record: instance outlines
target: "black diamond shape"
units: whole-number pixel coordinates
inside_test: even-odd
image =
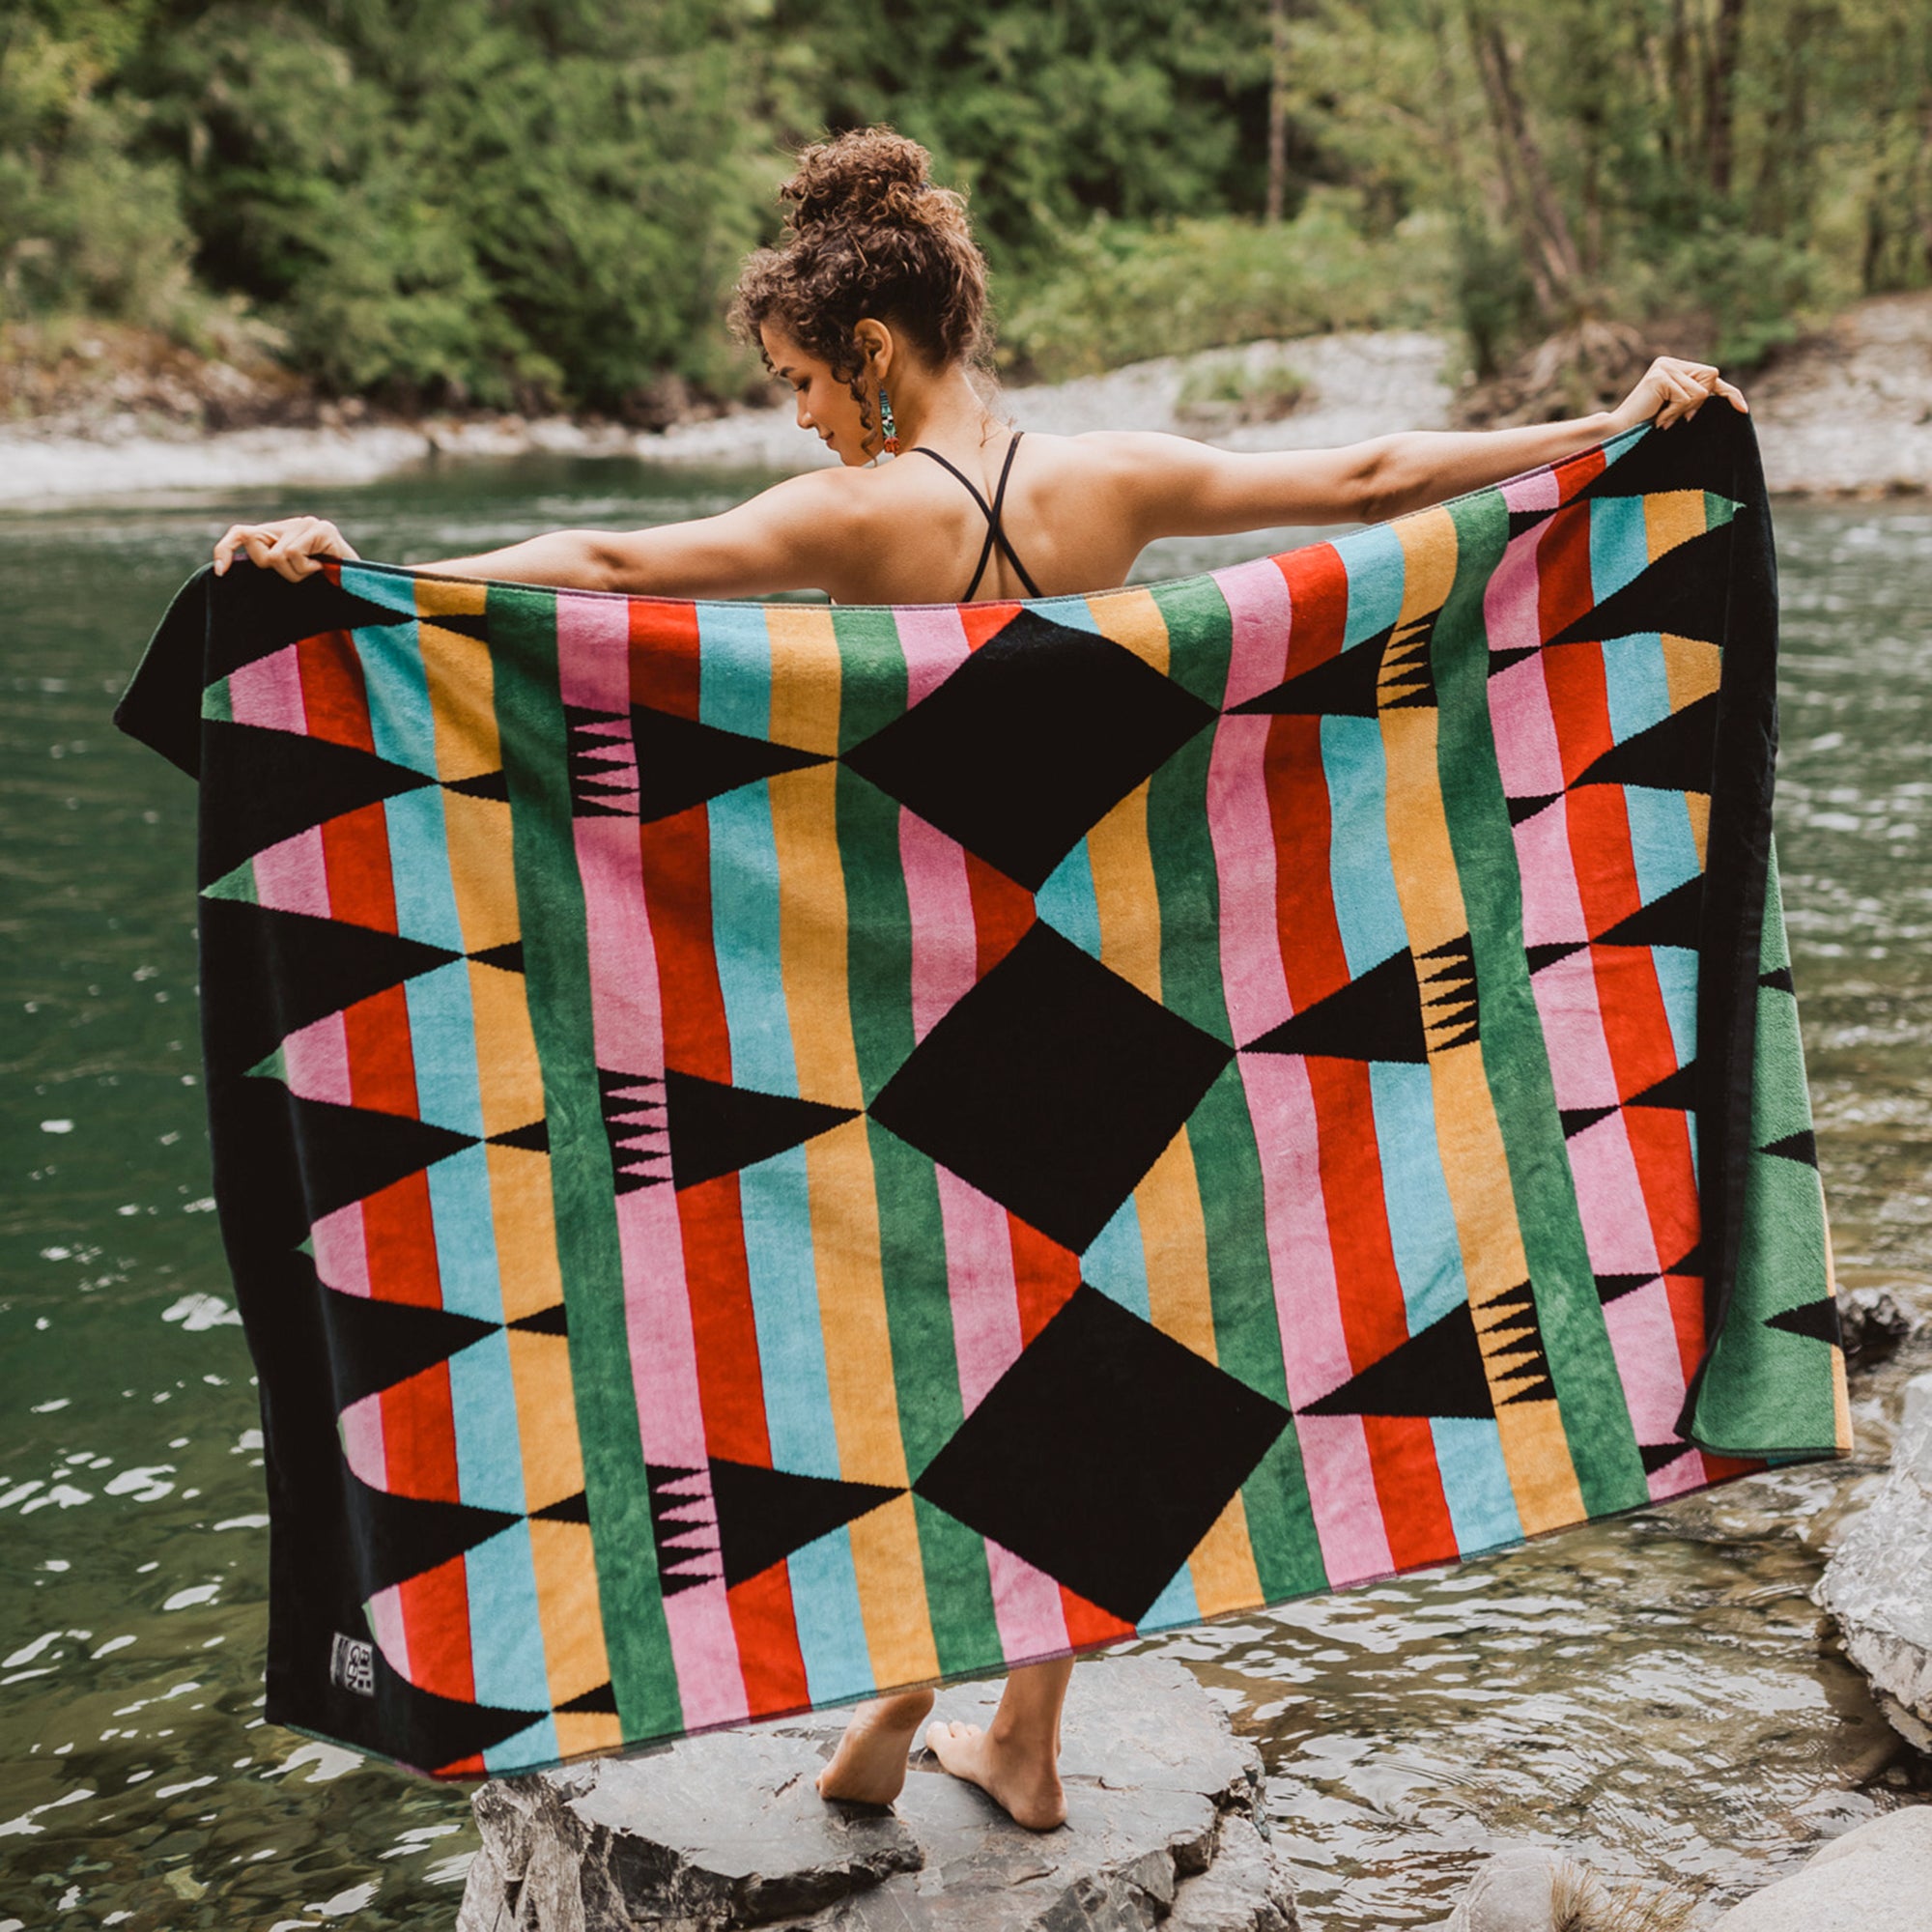
[[[1137,1624],[1290,1421],[1289,1412],[1083,1283],[993,1387],[914,1484],[915,1492],[1124,1621]]]
[[[1117,643],[1022,610],[930,696],[843,755],[848,766],[1028,889],[1037,891],[1067,852],[1102,816],[1214,718],[1214,710]]]
[[[1036,923],[1006,957],[939,1021],[872,1102],[871,1117],[1075,1253],[1087,1247],[1154,1162],[1232,1056],[1233,1050],[1147,997],[1043,924]]]

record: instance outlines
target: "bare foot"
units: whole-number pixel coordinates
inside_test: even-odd
[[[1065,1822],[1067,1807],[1056,1762],[1039,1752],[1021,1750],[977,1725],[954,1721],[931,1724],[924,1741],[947,1772],[979,1786],[1019,1825],[1034,1832],[1051,1831]]]
[[[903,1786],[910,1750],[919,1727],[933,1706],[933,1692],[922,1690],[872,1700],[856,1708],[831,1762],[816,1779],[816,1789],[826,1799],[889,1805]]]

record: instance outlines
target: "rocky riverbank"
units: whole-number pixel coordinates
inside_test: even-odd
[[[829,459],[781,406],[679,422],[661,432],[511,414],[379,422],[326,408],[303,425],[204,429],[185,406],[169,412],[143,386],[106,413],[43,415],[0,428],[0,507],[29,509],[78,500],[300,486],[323,490],[364,483],[428,463],[543,454],[608,456],[756,470],[796,470]],[[1000,403],[1020,427],[1064,433],[1121,427],[1179,432],[1237,449],[1318,447],[1407,429],[1447,427],[1468,398],[1454,385],[1456,356],[1449,338],[1421,330],[1336,334],[1151,361],[1061,384],[1010,387]],[[1794,495],[1881,495],[1932,490],[1932,295],[1874,298],[1846,311],[1829,329],[1782,354],[1748,384],[1773,489]]]

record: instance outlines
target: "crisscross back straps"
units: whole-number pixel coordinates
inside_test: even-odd
[[[960,603],[972,603],[997,545],[1018,576],[1029,596],[1037,598],[1042,594],[1025,567],[1005,531],[1003,524],[1004,497],[1022,432],[1014,431],[1012,435],[990,506],[977,485],[956,466],[937,451],[920,444],[907,453],[924,453],[952,474],[966,489],[988,521],[986,536],[972,580]]]

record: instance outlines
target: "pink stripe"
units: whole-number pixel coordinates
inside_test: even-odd
[[[1604,1313],[1638,1443],[1654,1445],[1673,1440],[1685,1391],[1677,1338],[1665,1284],[1662,1280],[1609,1302]],[[1681,1482],[1661,1492],[1674,1494]],[[1653,1475],[1653,1495],[1660,1493]]]
[[[684,1727],[694,1729],[745,1722],[749,1708],[724,1583],[718,1581],[686,1588],[665,1598],[664,1610],[677,1680]]]
[[[944,1166],[935,1166],[940,1197],[957,1372],[963,1409],[970,1414],[1020,1353],[1023,1345],[1008,1211]]]
[[[1505,482],[1500,488],[1506,506],[1515,510],[1554,509],[1561,501],[1558,479],[1553,468],[1546,467]]]
[[[634,1189],[616,1202],[624,1284],[627,1338],[642,1452],[647,1464],[704,1467],[707,1454],[677,1198],[671,1186]],[[596,1056],[601,1066],[634,1074],[663,1074],[664,1065],[661,993],[635,824],[625,818],[576,820],[577,858],[585,902]],[[750,1709],[724,1587],[698,1586],[666,1598],[665,1606],[684,1720],[690,1727],[742,1721]],[[618,641],[608,625],[581,653],[588,662],[594,645],[609,659]]]
[[[289,1090],[300,1097],[345,1106],[353,1104],[349,1051],[344,1014],[340,1010],[295,1032],[282,1040],[281,1049]]]
[[[1272,559],[1261,559],[1214,573],[1214,581],[1230,610],[1233,632],[1225,705],[1243,703],[1282,681],[1286,668],[1291,617],[1291,593],[1279,565]]]
[[[330,910],[324,847],[320,828],[308,829],[255,854],[252,863],[258,902],[272,909],[328,919]]]
[[[1353,1372],[1341,1321],[1321,1174],[1315,1108],[1304,1064],[1294,1058],[1244,1054],[1239,1064],[1263,1173],[1264,1219],[1287,1382],[1295,1406],[1331,1391]],[[1217,731],[1208,781],[1208,811],[1222,908],[1222,960],[1230,1018],[1236,1041],[1252,1040],[1291,1014],[1293,1008],[1280,952],[1275,849],[1264,777],[1268,719],[1224,718]],[[1354,1417],[1297,1417],[1296,1424],[1317,1528],[1330,1580],[1386,1574],[1392,1567],[1362,1421]],[[1286,645],[1261,635],[1247,639],[1245,679],[1276,683]]]
[[[1710,1486],[1716,1479],[1714,1472],[1707,1465],[1701,1453],[1692,1449],[1675,1461],[1649,1474],[1648,1483],[1653,1501],[1661,1501],[1672,1496]]]
[[[916,1040],[923,1040],[933,1026],[977,982],[978,942],[963,847],[910,810],[901,809],[899,823],[901,864],[909,903],[912,952],[911,975],[912,1015]]]
[[[327,1214],[310,1226],[310,1241],[320,1280],[334,1292],[367,1297],[373,1294],[361,1205],[358,1200]]]
[[[909,705],[918,703],[955,670],[972,653],[957,607],[904,609],[895,613],[900,646],[907,665]]]
[[[1004,1657],[1010,1666],[1066,1653],[1071,1647],[1065,1620],[1064,1603],[1057,1583],[1016,1554],[989,1539],[985,1543],[996,1617]]]
[[[611,712],[630,711],[629,630],[630,605],[624,599],[564,595],[556,598],[557,652],[560,695],[565,705]]]
[[[1531,984],[1539,1013],[1558,1106],[1565,1109],[1620,1105],[1622,1098],[1604,1032],[1591,954],[1586,949],[1549,965],[1531,977]]]
[[[230,714],[236,724],[270,728],[307,735],[308,728],[300,680],[298,647],[292,645],[241,668],[228,677]]]
[[[384,1492],[388,1490],[380,1392],[358,1399],[340,1413],[339,1422],[344,1456],[351,1469],[372,1488]]]
[[[1489,678],[1489,699],[1497,756],[1505,793],[1514,797],[1539,796],[1561,792],[1566,787],[1562,761],[1541,655],[1512,663]]]
[[[1525,945],[1583,942],[1591,937],[1577,882],[1567,819],[1567,800],[1559,800],[1513,828],[1520,883]]]
[[[1651,1272],[1661,1267],[1645,1198],[1621,1114],[1614,1114],[1569,1137],[1567,1147],[1591,1266],[1599,1273]]]
[[[365,1605],[372,1634],[383,1655],[406,1681],[414,1682],[411,1670],[406,1630],[399,1586],[390,1586],[381,1591]]]

